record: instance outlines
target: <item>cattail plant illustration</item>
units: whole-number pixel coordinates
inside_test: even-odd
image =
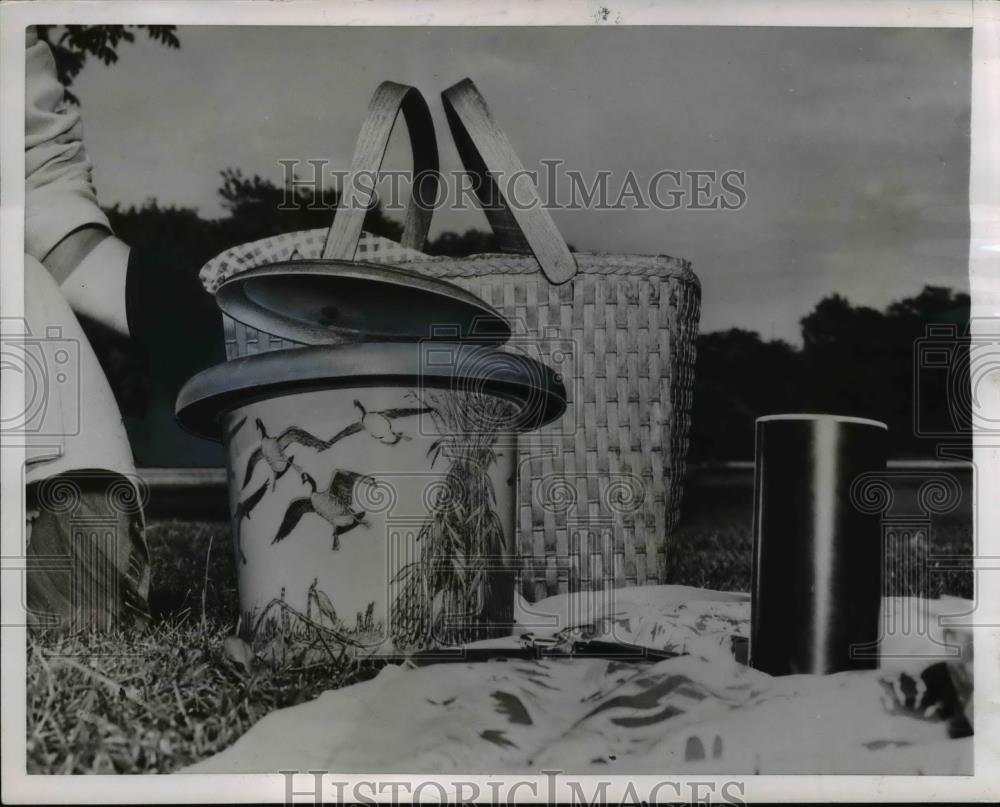
[[[391,606],[390,632],[398,649],[441,646],[507,633],[513,618],[513,571],[509,569],[502,522],[496,510],[496,497],[489,471],[496,462],[495,444],[500,427],[511,422],[514,406],[509,401],[478,392],[423,392],[440,436],[430,447],[431,467],[446,464],[443,480],[430,488],[429,513],[415,538],[415,559],[400,568],[393,581],[396,593]]]
[[[314,579],[308,590],[305,612],[299,611],[286,601],[284,589],[263,608],[244,612],[240,622],[246,625],[255,655],[273,663],[303,665],[341,661],[343,654],[377,645],[384,637],[384,622],[374,617],[375,601],[368,603],[364,610],[356,612],[353,624],[340,618],[328,594],[318,587],[318,579]]]

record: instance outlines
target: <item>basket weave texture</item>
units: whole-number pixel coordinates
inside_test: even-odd
[[[571,591],[666,582],[667,538],[678,521],[685,472],[701,288],[687,261],[661,256],[622,256],[575,253],[579,273],[570,283],[550,286],[531,257],[491,255],[406,263],[405,267],[455,283],[480,296],[511,320],[515,333],[512,346],[534,352],[540,360],[562,371],[569,398],[566,414],[560,420],[518,438],[518,517],[519,551],[524,559],[522,594],[530,600]]]
[[[683,491],[701,288],[687,261],[671,257],[574,253],[579,272],[573,280],[557,287],[548,283],[531,256],[493,254],[459,258],[433,258],[365,233],[359,246],[357,260],[391,263],[460,285],[503,313],[513,324],[512,349],[525,351],[561,372],[570,398],[564,418],[518,440],[518,552],[522,556],[521,591],[528,600],[570,591],[666,582],[667,538],[677,523]],[[210,291],[235,272],[298,255],[306,259],[320,256],[325,229],[284,235],[232,249],[205,265],[201,278]],[[225,317],[228,357],[298,345],[254,330]]]

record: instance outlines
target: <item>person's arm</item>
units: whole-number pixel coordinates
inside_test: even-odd
[[[26,188],[25,251],[42,262],[58,282],[64,295],[74,311],[103,324],[124,335],[129,333],[126,311],[126,280],[129,250],[125,244],[113,236],[107,219],[97,202],[91,178],[91,165],[83,145],[81,117],[78,109],[66,100],[63,86],[57,78],[54,59],[48,45],[38,39],[33,29],[28,29],[26,48],[26,99],[25,142]]]

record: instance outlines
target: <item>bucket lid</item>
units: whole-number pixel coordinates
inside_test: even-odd
[[[265,333],[310,345],[365,341],[398,341],[471,339],[486,344],[500,344],[508,340],[512,330],[503,316],[475,295],[451,283],[395,266],[327,259],[298,259],[262,266],[239,273],[223,283],[216,292],[217,303],[228,316]]]
[[[498,432],[527,431],[544,425],[561,416],[566,409],[566,391],[560,376],[544,364],[523,354],[468,342],[457,343],[426,341],[422,342],[364,342],[336,346],[326,345],[257,354],[214,365],[191,378],[179,391],[175,412],[182,426],[196,435],[219,440],[221,417],[229,411],[255,401],[318,390],[382,386],[399,386],[492,394],[515,402],[515,413],[501,423],[490,423],[491,429]]]

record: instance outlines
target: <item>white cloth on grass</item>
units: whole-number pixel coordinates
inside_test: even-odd
[[[671,586],[651,586],[617,591],[612,600],[559,596],[526,607],[533,614],[520,631],[539,636],[566,630],[553,624],[573,613],[580,636],[686,653],[663,661],[581,658],[496,659],[477,663],[453,662],[414,669],[392,664],[371,681],[327,692],[313,702],[271,713],[227,750],[184,770],[191,773],[247,773],[294,769],[339,772],[535,772],[551,768],[576,773],[771,773],[966,774],[972,771],[972,738],[950,739],[946,722],[902,709],[887,696],[887,669],[774,678],[737,662],[730,651],[734,638],[747,637],[749,610],[748,596]],[[928,613],[935,625],[942,614],[961,614],[972,605],[965,600],[886,599],[885,619],[898,619],[901,613]],[[920,640],[909,635],[904,642],[907,652],[933,652],[942,657],[940,624]],[[893,666],[926,666],[931,659],[893,660]]]

